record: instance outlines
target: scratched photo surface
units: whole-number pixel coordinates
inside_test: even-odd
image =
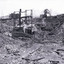
[[[63,8],[64,4],[64,0],[0,0],[0,64],[64,64],[64,6]]]

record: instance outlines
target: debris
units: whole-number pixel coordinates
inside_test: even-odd
[[[50,61],[51,64],[59,64],[59,61]]]
[[[44,58],[33,59],[34,60],[23,58],[21,59],[28,61],[37,61],[45,58],[43,57]]]
[[[57,51],[64,51],[64,49],[57,49]]]

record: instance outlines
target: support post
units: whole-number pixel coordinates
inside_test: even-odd
[[[27,23],[27,10],[25,10],[25,23]]]
[[[19,26],[21,26],[21,10],[20,8],[19,15]]]

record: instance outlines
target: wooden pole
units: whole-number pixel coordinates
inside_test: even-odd
[[[27,10],[25,10],[25,17],[26,15],[25,19],[25,23],[27,23]]]
[[[21,10],[20,8],[19,15],[19,26],[21,26]]]

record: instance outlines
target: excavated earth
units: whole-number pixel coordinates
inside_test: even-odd
[[[44,38],[46,39],[42,39],[39,35],[39,39],[31,38],[33,39],[29,39],[23,38],[25,39],[20,38],[16,38],[14,39],[8,35],[6,33],[7,30],[6,29],[8,29],[8,28],[9,27],[5,24],[4,25],[2,23],[3,27],[4,28],[5,25],[7,26],[7,28],[3,29],[2,30],[3,33],[0,33],[0,64],[64,64],[64,45],[62,39],[63,35],[62,37],[62,32],[60,31],[61,32],[56,35],[51,36],[47,35],[48,36]],[[12,26],[10,26],[9,29],[12,28]],[[36,38],[36,35],[35,36]]]

